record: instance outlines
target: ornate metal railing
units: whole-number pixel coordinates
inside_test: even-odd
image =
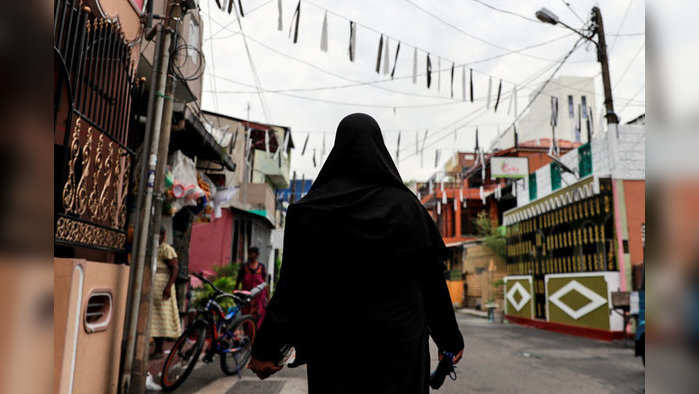
[[[92,17],[88,8],[83,6],[82,0],[55,0],[54,21],[54,52],[56,61],[54,113],[56,128],[54,132],[56,150],[62,154],[55,164],[62,167],[55,180],[56,206],[54,239],[57,245],[78,246],[113,251],[123,250],[126,239],[126,199],[129,189],[133,152],[126,146],[131,115],[134,69],[130,45],[125,39],[117,22]]]

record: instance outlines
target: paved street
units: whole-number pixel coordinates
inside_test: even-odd
[[[644,393],[644,370],[640,359],[633,357],[633,348],[624,348],[620,342],[610,343],[571,336],[510,324],[498,325],[490,324],[484,319],[458,312],[457,316],[466,341],[465,356],[457,368],[457,381],[448,380],[439,392],[453,394],[484,392],[497,393]],[[247,370],[242,377],[223,377],[218,367],[218,362],[208,365],[200,364],[187,381],[177,392],[207,394],[217,393],[236,394],[305,394],[305,368],[285,369],[264,382],[257,381]],[[433,344],[431,354],[435,354],[436,349]]]

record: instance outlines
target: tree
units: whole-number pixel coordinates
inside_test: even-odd
[[[478,212],[478,215],[474,222],[478,234],[482,239],[484,244],[492,250],[495,254],[503,259],[506,259],[506,239],[504,233],[500,227],[495,227],[485,211]]]

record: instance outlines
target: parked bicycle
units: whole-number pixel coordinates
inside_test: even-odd
[[[238,373],[248,363],[251,353],[251,347],[255,336],[257,324],[256,319],[251,315],[242,315],[241,308],[246,305],[266,287],[266,283],[261,284],[249,291],[235,291],[231,294],[218,289],[215,285],[201,274],[191,274],[214,290],[213,294],[207,299],[204,309],[196,311],[196,318],[176,341],[164,363],[161,378],[162,388],[167,391],[173,391],[182,384],[191,373],[204,348],[204,362],[213,362],[213,357],[218,353],[220,360],[220,367],[224,374],[231,375]],[[231,298],[235,303],[226,313],[218,302],[226,298]]]

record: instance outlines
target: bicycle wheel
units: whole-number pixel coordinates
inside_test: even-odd
[[[192,371],[200,355],[206,335],[206,328],[205,324],[199,323],[194,323],[177,339],[166,360],[163,366],[163,370],[161,374],[161,383],[163,390],[168,391],[174,390],[182,384]]]
[[[229,323],[222,331],[222,341],[224,350],[220,355],[220,366],[223,373],[227,375],[232,375],[237,373],[248,364],[251,354],[251,349],[254,339],[256,331],[256,322],[253,317],[249,315],[245,315]]]

